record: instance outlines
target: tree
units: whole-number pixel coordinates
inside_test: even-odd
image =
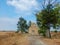
[[[31,22],[30,20],[28,26],[30,27],[31,26]]]
[[[55,5],[55,6],[54,10],[56,15],[57,13],[58,19],[57,22],[58,20],[57,27],[59,27],[60,25],[60,3],[58,3]]]
[[[50,34],[50,27],[52,23],[53,27],[56,27],[56,24],[58,23],[58,20],[59,18],[58,17],[59,17],[58,15],[59,15],[59,11],[58,10],[57,11],[55,10],[55,6],[53,6],[53,4],[52,5],[50,0],[48,2],[47,6],[45,7],[42,10],[36,14],[36,18],[37,18],[37,23],[39,27],[41,30],[45,30],[45,35],[46,35],[46,37],[51,38],[51,34]],[[57,12],[57,13],[56,13]]]
[[[27,32],[28,26],[26,20],[24,18],[20,17],[18,22],[17,27],[17,29],[18,27],[17,32],[21,31],[23,34],[23,32]]]

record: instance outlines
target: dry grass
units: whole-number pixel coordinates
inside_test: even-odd
[[[0,32],[0,45],[28,45],[29,43],[26,37],[28,36],[25,34],[19,34],[12,32]]]
[[[42,38],[43,42],[47,44],[48,45],[60,45],[60,39],[51,39],[43,38],[43,40]]]
[[[53,39],[60,39],[60,32],[54,33],[56,32],[51,32],[51,35]]]
[[[51,39],[47,38],[41,38],[42,41],[48,45],[60,45],[60,32],[57,33],[51,32],[52,38]]]
[[[13,32],[0,32],[0,45],[29,45],[29,41],[27,40],[28,34],[21,34]],[[60,32],[57,33],[57,34],[53,32],[51,32],[52,38],[51,39],[45,38],[40,38],[42,41],[48,45],[60,45]]]

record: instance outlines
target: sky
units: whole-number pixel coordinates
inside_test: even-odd
[[[5,31],[3,30],[7,31],[11,30],[15,31],[17,28],[17,23],[19,19],[19,17],[22,17],[28,21],[36,22],[36,17],[35,16],[36,12],[41,10],[43,8],[41,6],[42,0],[0,0],[0,31]],[[46,2],[47,2],[47,1],[46,0]]]

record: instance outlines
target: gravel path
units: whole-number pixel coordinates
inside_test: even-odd
[[[39,38],[39,36],[32,36],[32,35],[28,37],[29,42],[30,40],[30,45],[47,45],[43,43]]]

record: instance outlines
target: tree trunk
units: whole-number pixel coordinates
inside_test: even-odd
[[[47,29],[46,32],[46,36],[47,38],[51,38],[50,29]]]

